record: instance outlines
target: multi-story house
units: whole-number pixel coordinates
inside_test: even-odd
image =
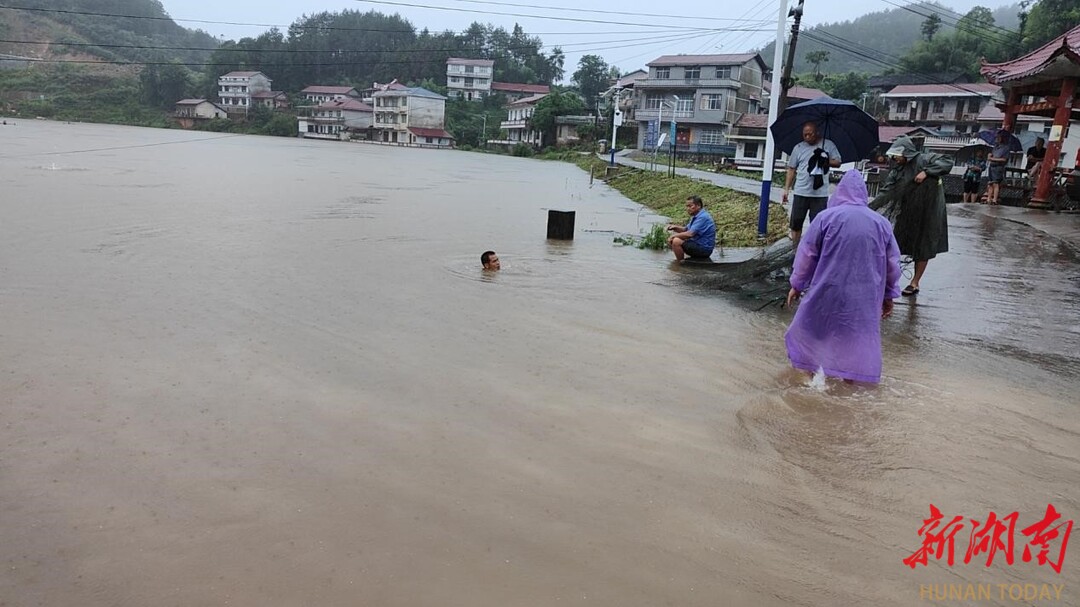
[[[452,98],[463,98],[469,100],[480,100],[491,93],[494,64],[493,60],[455,58],[447,58],[447,84],[448,96]]]
[[[526,84],[512,83],[494,82],[490,85],[492,94],[498,93],[504,95],[508,103],[512,103],[528,97],[539,95],[545,95],[551,92],[549,85]]]
[[[635,81],[635,117],[639,126],[638,149],[653,149],[662,133],[669,133],[672,120],[676,123],[676,150],[704,154],[734,154],[735,146],[728,138],[734,125],[743,114],[751,113],[751,96],[760,97],[765,64],[757,53],[717,55],[672,55],[659,57],[648,64],[649,77]],[[664,147],[672,142],[665,140]]]
[[[949,134],[977,133],[980,127],[979,116],[1000,92],[1000,86],[987,83],[966,83],[962,84],[922,84],[897,86],[881,96],[881,100],[887,105],[887,121],[895,126],[923,126]]]
[[[499,140],[489,140],[488,144],[511,146],[523,144],[539,148],[543,143],[543,134],[532,123],[532,117],[535,111],[537,103],[548,95],[542,94],[527,97],[511,103],[507,107],[507,119],[500,124],[500,128],[504,133],[504,138]]]
[[[271,91],[272,80],[261,72],[245,71],[234,71],[221,76],[218,81],[219,89],[219,104],[230,113],[246,114],[253,105],[253,95],[257,93],[267,93]]]
[[[391,88],[373,93],[374,109],[374,127],[381,142],[391,143],[445,146],[452,145],[452,136],[445,131],[445,106],[446,98],[421,87],[407,87],[398,89]]]
[[[344,86],[324,86],[314,85],[309,86],[302,90],[300,94],[304,97],[305,103],[312,105],[318,105],[326,102],[343,100],[349,98],[360,99],[361,95],[354,87]]]
[[[328,101],[316,106],[302,108],[302,113],[298,118],[298,129],[300,137],[319,139],[336,139],[345,140],[349,138],[350,133],[365,132],[373,127],[373,108],[357,99],[346,98],[341,100]]]

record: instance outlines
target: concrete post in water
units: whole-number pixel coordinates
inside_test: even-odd
[[[547,235],[547,239],[569,240],[573,240],[574,236],[575,219],[576,211],[565,211],[549,210],[548,218]]]

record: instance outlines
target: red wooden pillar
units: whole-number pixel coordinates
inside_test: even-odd
[[[1058,165],[1062,144],[1067,134],[1076,84],[1076,78],[1067,78],[1062,81],[1061,92],[1056,101],[1056,108],[1053,125],[1061,128],[1058,138],[1048,142],[1045,156],[1033,196],[1030,202],[1031,206],[1045,206],[1049,197],[1053,174]]]

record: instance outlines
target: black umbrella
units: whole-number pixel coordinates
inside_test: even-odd
[[[810,122],[816,123],[822,136],[832,141],[840,152],[842,162],[853,162],[867,158],[872,150],[879,145],[878,123],[874,118],[862,110],[853,102],[825,97],[820,98],[790,106],[778,118],[770,128],[778,148],[789,155],[802,138],[802,128],[805,123]]]

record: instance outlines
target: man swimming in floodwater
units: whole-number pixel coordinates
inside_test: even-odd
[[[481,256],[482,265],[484,270],[491,271],[496,271],[500,270],[501,266],[499,259],[494,251],[486,251]]]

